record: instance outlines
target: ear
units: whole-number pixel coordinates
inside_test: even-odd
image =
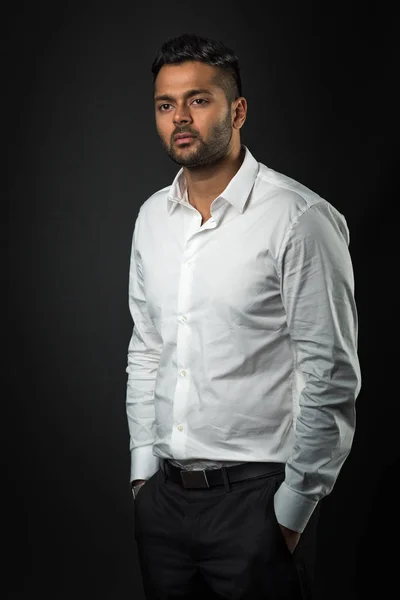
[[[233,117],[233,122],[232,124],[235,129],[240,129],[243,125],[246,119],[247,113],[247,102],[245,98],[241,97],[235,101],[235,105]]]

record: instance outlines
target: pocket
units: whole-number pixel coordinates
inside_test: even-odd
[[[292,553],[287,544],[283,533],[275,512],[274,502],[274,498],[275,494],[283,482],[285,478],[285,473],[276,476],[273,487],[273,492],[270,498],[269,510],[276,533],[277,540],[279,545],[283,548],[284,552],[293,559],[293,556],[296,550],[296,549]]]
[[[141,487],[134,502],[134,511],[135,531],[134,535],[136,540],[139,539],[143,531],[147,529],[154,510],[153,498],[155,492],[154,485],[157,485],[156,480],[160,471],[155,472]]]
[[[148,490],[153,480],[157,478],[159,471],[156,471],[140,488],[134,501],[135,505],[142,496],[145,491],[146,487]]]
[[[147,483],[148,482],[146,482],[139,487],[136,492],[136,496],[134,497],[135,503],[139,497],[140,496],[141,496],[143,488]]]

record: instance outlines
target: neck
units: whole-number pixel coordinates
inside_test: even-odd
[[[187,186],[189,202],[202,213],[207,213],[212,203],[227,186],[231,180],[240,168],[244,159],[245,151],[240,145],[237,149],[233,150],[220,161],[214,164],[192,170],[184,167],[184,174]]]

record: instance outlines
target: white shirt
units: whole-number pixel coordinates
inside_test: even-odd
[[[355,401],[362,383],[357,352],[357,316],[348,229],[345,218],[329,202],[297,182],[257,162],[245,145],[245,160],[224,191],[211,203],[210,218],[201,226],[202,215],[188,202],[183,168],[177,174],[172,184],[156,192],[141,205],[134,227],[129,279],[129,304],[134,326],[128,350],[127,413],[130,434],[131,479],[147,479],[158,470],[160,458],[170,458],[185,466],[233,464],[250,461],[285,462],[285,480],[273,497],[277,521],[290,528],[302,532],[319,500],[330,492],[352,445],[355,425]]]

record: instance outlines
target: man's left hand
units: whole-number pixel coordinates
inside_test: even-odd
[[[280,524],[279,525],[280,527],[290,552],[293,553],[300,539],[301,533],[298,532],[290,529]]]

